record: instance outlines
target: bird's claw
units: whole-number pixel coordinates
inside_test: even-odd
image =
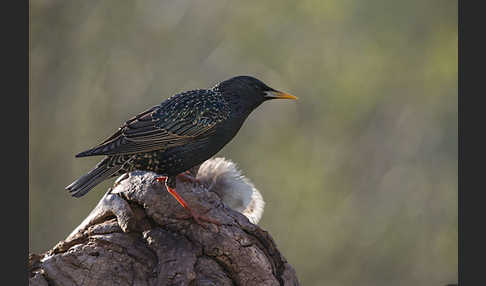
[[[186,215],[181,215],[177,216],[177,219],[194,219],[195,222],[201,226],[206,229],[208,229],[208,227],[204,222],[217,225],[219,226],[223,225],[220,222],[205,215],[199,214],[188,208],[187,210],[191,213]]]
[[[206,225],[202,222],[204,221],[208,223],[216,224],[217,226],[222,225],[219,221],[212,219],[205,215],[198,214],[192,210],[181,196],[176,192],[175,188],[170,188],[167,184],[168,177],[164,176],[160,176],[155,179],[160,183],[165,183],[168,192],[186,209],[190,212],[190,216],[183,216],[185,217],[180,216],[177,218],[182,219],[186,219],[193,218],[196,223],[207,229]],[[184,178],[194,182],[199,181],[187,172],[185,172],[178,175],[184,177]]]

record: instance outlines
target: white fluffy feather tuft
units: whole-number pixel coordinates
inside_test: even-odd
[[[264,205],[263,197],[250,181],[249,179],[242,175],[240,170],[237,169],[236,164],[231,161],[220,157],[207,160],[201,165],[197,174],[197,179],[203,184],[207,186],[210,191],[217,193],[228,207],[241,213],[247,217],[252,223],[257,224],[261,218],[263,213]]]

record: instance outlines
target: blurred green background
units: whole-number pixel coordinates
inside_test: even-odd
[[[247,74],[256,76],[271,86],[299,96],[299,102],[275,101],[263,105],[251,115],[235,139],[217,154],[234,160],[263,194],[267,205],[260,225],[271,233],[284,255],[295,268],[302,285],[444,285],[458,280],[457,153],[458,131],[457,80],[458,58],[457,1],[443,0],[417,1],[316,1],[187,1],[50,1],[32,0],[30,4],[30,149],[29,170],[30,196],[29,249],[33,252],[45,251],[67,236],[91,210],[114,180],[107,181],[81,199],[72,198],[63,188],[93,167],[100,157],[75,159],[73,155],[96,144],[110,135],[127,119],[180,91],[208,87],[235,75]]]

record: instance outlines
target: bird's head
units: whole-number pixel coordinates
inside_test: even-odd
[[[226,100],[228,100],[232,106],[242,108],[250,112],[255,108],[265,101],[272,99],[289,99],[296,100],[297,97],[281,91],[275,90],[256,78],[249,76],[237,76],[219,83],[213,89],[222,93]]]

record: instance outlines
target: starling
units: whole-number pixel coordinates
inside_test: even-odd
[[[168,191],[182,206],[190,211],[195,220],[199,222],[198,217],[176,191],[176,176],[181,176],[186,179],[190,179],[185,172],[191,168],[202,163],[214,155],[234,137],[250,113],[265,101],[272,99],[298,99],[295,96],[273,89],[254,77],[248,76],[238,76],[221,82],[212,88],[187,91],[172,96],[159,104],[126,121],[115,133],[100,144],[75,156],[84,157],[102,155],[106,156],[91,170],[65,188],[75,197],[81,197],[102,181],[136,170],[151,171],[161,175],[157,180],[164,183]]]

